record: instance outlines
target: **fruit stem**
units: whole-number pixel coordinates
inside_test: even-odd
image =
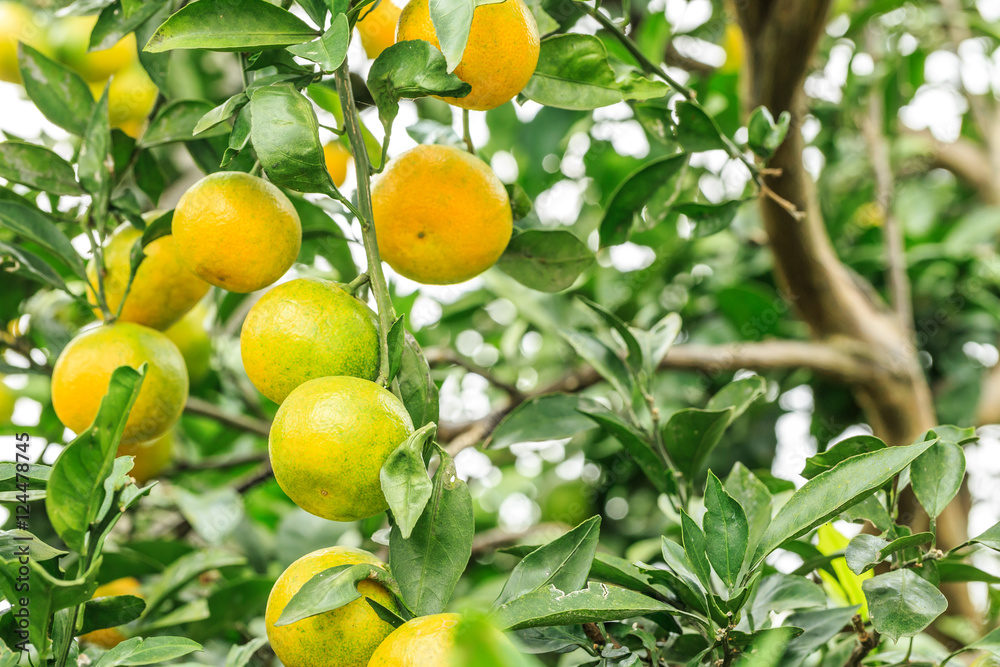
[[[379,339],[380,355],[379,384],[385,386],[388,382],[390,361],[387,336],[396,318],[383,270],[379,253],[374,223],[370,185],[370,166],[359,117],[353,95],[347,58],[335,72],[336,89],[341,101],[345,127],[352,149],[357,180],[357,190],[359,218],[368,265],[369,283],[375,296],[379,319]]]
[[[463,127],[463,138],[468,152],[473,155],[476,155],[475,147],[471,137],[470,126],[470,113],[468,109],[463,109],[462,115]]]

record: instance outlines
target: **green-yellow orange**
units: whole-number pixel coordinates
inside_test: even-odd
[[[455,647],[455,629],[459,621],[459,614],[445,613],[414,618],[393,631],[377,649],[369,662],[367,667],[451,667],[454,661]]]
[[[292,204],[282,191],[270,182],[242,172],[218,172],[204,177],[187,190],[176,206],[172,221],[172,232],[183,260],[193,272],[211,284],[233,292],[245,293],[255,291],[272,284],[288,271],[298,255],[302,236],[300,219]]]
[[[403,404],[395,395],[371,381],[347,376],[317,378],[301,385],[289,394],[279,409],[272,425],[269,438],[269,453],[276,480],[285,493],[301,508],[317,516],[336,521],[353,521],[373,516],[387,508],[380,484],[380,469],[389,454],[413,432],[412,422]]]
[[[144,249],[145,258],[139,266],[119,316],[120,321],[137,323],[159,330],[166,329],[178,321],[204,297],[210,286],[189,270],[181,260],[173,236],[167,235],[151,242]],[[112,314],[116,313],[125,293],[131,269],[131,253],[135,243],[143,233],[128,223],[115,230],[104,251],[104,261],[106,272],[104,279],[105,298]],[[87,271],[91,284],[97,286],[97,264],[91,260]],[[92,291],[90,297],[91,303],[97,303]]]
[[[362,597],[343,606],[287,625],[279,626],[275,624],[288,603],[301,587],[315,575],[330,568],[345,565],[364,564],[385,567],[383,563],[369,553],[358,549],[343,547],[331,547],[313,552],[297,560],[280,575],[268,598],[265,615],[266,630],[272,648],[285,667],[365,667],[376,648],[394,629],[379,617],[364,598],[369,598],[395,612],[400,611],[394,597],[380,584],[370,579],[359,581],[358,590]]]
[[[13,416],[17,396],[13,390],[4,383],[2,374],[0,377],[0,426],[6,425],[10,423]]]
[[[13,2],[0,2],[0,80],[16,83],[20,83],[21,79],[18,64],[18,55],[17,50],[18,42],[24,42],[44,52],[48,50],[43,28],[36,19],[36,14],[25,5]]]
[[[117,72],[137,61],[137,48],[134,33],[129,33],[109,48],[95,51],[88,51],[91,33],[97,21],[97,16],[69,16],[57,20],[52,26],[49,32],[49,40],[58,59],[75,70],[88,81],[102,83]]]
[[[283,402],[290,392],[308,380],[329,376],[352,376],[374,381],[379,374],[379,351],[377,318],[368,306],[351,295],[335,283],[317,279],[302,278],[278,285],[266,293],[250,310],[243,324],[240,341],[244,367],[253,384],[266,396],[277,403]]]
[[[169,431],[167,434],[149,442],[129,444],[123,444],[118,447],[117,456],[130,456],[134,457],[133,467],[129,474],[138,484],[142,485],[159,475],[171,461],[173,450],[173,431]]]
[[[62,424],[74,432],[80,433],[91,425],[106,394],[113,371],[122,365],[137,369],[145,362],[148,366],[141,389],[126,422],[121,444],[128,445],[152,440],[163,436],[179,419],[188,396],[188,378],[183,358],[176,346],[161,332],[134,323],[120,322],[87,330],[75,337],[62,351],[54,366],[51,385],[53,407]]]
[[[204,325],[208,312],[203,302],[197,305],[176,323],[163,332],[177,346],[183,357],[188,370],[189,380],[193,386],[199,383],[209,374],[213,349],[212,342]]]

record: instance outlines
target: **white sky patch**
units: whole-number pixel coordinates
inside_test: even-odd
[[[583,195],[586,185],[585,181],[574,181],[565,179],[555,183],[552,187],[538,195],[534,204],[535,211],[542,222],[549,225],[572,225],[578,219],[583,203]]]
[[[494,172],[503,183],[509,184],[517,182],[519,174],[519,167],[513,155],[507,151],[501,150],[494,153],[491,159],[490,165]]]
[[[609,256],[611,265],[618,271],[624,273],[640,270],[649,267],[656,259],[655,253],[651,248],[630,242],[609,247]]]

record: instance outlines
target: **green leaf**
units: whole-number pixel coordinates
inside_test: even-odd
[[[565,591],[577,591],[585,586],[597,548],[601,519],[596,515],[560,537],[528,554],[514,568],[493,606],[494,610],[515,599],[539,591],[548,591],[550,587]]]
[[[229,118],[249,102],[249,98],[245,92],[240,92],[230,97],[226,101],[207,112],[200,118],[194,126],[191,133],[196,136],[209,129],[215,127]]]
[[[391,326],[387,334],[389,365],[387,382],[391,383],[399,371],[405,344],[405,325],[404,321],[405,315],[400,315]]]
[[[1000,551],[1000,521],[998,523],[977,536],[969,540],[969,544],[980,544],[995,550]]]
[[[520,651],[491,624],[488,619],[477,614],[463,614],[454,630],[454,665],[468,667],[540,667],[541,663]]]
[[[29,544],[32,561],[43,562],[65,555],[69,552],[52,547],[31,533],[25,530],[17,529],[6,531],[0,531],[0,561],[7,562],[16,562],[23,553],[24,544]]]
[[[675,110],[678,120],[676,128],[677,140],[686,152],[699,152],[712,150],[727,149],[727,145],[723,138],[722,132],[716,122],[700,106],[688,101],[682,101],[677,103]]]
[[[600,406],[589,406],[583,405],[577,409],[603,428],[619,442],[638,465],[657,490],[663,493],[676,493],[676,485],[671,472],[666,469],[643,435],[616,414]]]
[[[191,525],[199,537],[209,544],[218,545],[240,527],[245,515],[243,497],[234,489],[224,486],[207,490],[196,494],[179,487],[172,491],[180,512]]]
[[[620,620],[653,613],[675,611],[670,605],[633,591],[615,586],[591,583],[584,589],[566,593],[554,587],[540,589],[514,599],[496,609],[490,618],[500,629],[515,630],[532,627],[565,625],[589,622],[602,622]]]
[[[748,145],[754,153],[765,159],[769,159],[783,142],[789,130],[791,117],[788,111],[781,112],[777,123],[767,107],[761,106],[752,113],[748,123]]]
[[[172,219],[174,211],[170,210],[148,223],[142,234],[141,241],[142,247],[145,247],[157,239],[171,234],[172,228]]]
[[[163,107],[153,119],[139,141],[139,145],[146,148],[179,142],[191,141],[194,137],[194,131],[204,116],[214,110],[210,102],[202,100],[174,100]],[[226,126],[217,126],[200,134],[198,138],[203,138],[228,134],[229,130]]]
[[[776,573],[763,578],[756,589],[750,608],[755,627],[761,627],[768,621],[770,612],[779,613],[814,608],[824,608],[827,603],[827,597],[822,587],[805,577],[780,573]]]
[[[959,491],[966,473],[966,459],[962,447],[953,442],[940,440],[912,462],[910,469],[910,479],[913,491],[920,503],[931,517],[938,517]]]
[[[893,447],[855,456],[841,462],[831,469],[818,475],[801,487],[777,513],[761,540],[753,560],[753,566],[786,541],[802,535],[836,516],[845,509],[869,496],[905,468],[917,457],[933,445],[935,441],[927,441],[908,446]]]
[[[472,499],[467,484],[457,477],[454,461],[447,453],[439,449],[440,463],[433,480],[433,493],[423,513],[417,522],[409,539],[403,539],[399,526],[393,526],[390,535],[389,566],[400,587],[403,602],[410,611],[417,615],[440,613],[445,607],[471,556],[474,520]]]
[[[94,106],[83,137],[77,160],[79,182],[88,193],[94,195],[96,201],[106,202],[110,188],[111,175],[108,163],[111,146],[111,140],[108,111],[108,87],[106,86],[98,103]]]
[[[326,169],[322,145],[319,138],[317,118],[311,102],[289,83],[258,88],[253,91],[250,104],[253,121],[251,129],[251,141],[266,174],[277,185],[301,192],[314,192],[337,196],[337,191]]]
[[[367,78],[367,85],[378,108],[380,120],[388,133],[398,112],[398,103],[401,98],[417,98],[433,95],[452,97],[465,97],[471,90],[471,86],[449,72],[442,52],[424,40],[408,40],[394,44],[383,51],[372,65]]]
[[[145,46],[143,50],[155,53],[176,49],[206,49],[210,50],[254,52],[301,43],[317,37],[317,31],[291,13],[265,0],[200,0],[187,5],[169,17],[156,31]]]
[[[305,10],[307,14],[315,23],[321,27],[325,25],[325,20],[327,12],[331,9],[332,2],[327,2],[324,0],[298,0],[298,4]],[[334,12],[335,15],[343,12]]]
[[[129,412],[137,397],[146,371],[145,363],[139,371],[123,365],[112,373],[107,394],[103,398],[94,423],[63,450],[53,467],[47,489],[46,510],[53,527],[66,544],[81,553],[87,545],[86,538],[92,524],[97,518],[106,496],[104,482],[114,468],[114,458]]]
[[[80,191],[72,166],[51,150],[33,144],[15,141],[0,142],[0,176],[11,182],[21,184],[33,189],[59,195],[79,195]]]
[[[429,367],[420,346],[409,332],[404,332],[404,346],[397,380],[399,384],[401,398],[415,427],[419,428],[438,419],[438,389],[431,376]]]
[[[581,295],[578,299],[595,313],[610,327],[616,331],[624,342],[626,347],[626,361],[633,372],[638,373],[642,366],[642,360],[643,352],[630,327],[616,315],[601,305]]]
[[[499,449],[523,442],[541,441],[571,437],[581,432],[594,428],[594,422],[584,412],[604,410],[604,408],[591,399],[572,394],[553,393],[534,397],[523,402],[508,414],[498,425],[491,435],[487,445],[491,449]]]
[[[87,83],[74,71],[52,60],[32,47],[21,43],[18,62],[25,91],[38,109],[52,123],[78,136],[83,136],[94,107],[94,98]]]
[[[224,152],[223,158],[221,162],[221,167],[227,167],[246,147],[250,142],[252,123],[251,107],[247,104],[237,113],[229,139],[228,145]]]
[[[433,485],[425,467],[423,455],[428,442],[433,442],[437,427],[431,423],[418,429],[394,450],[383,464],[380,473],[381,486],[395,523],[404,539],[410,538],[413,528],[422,514],[433,493]]]
[[[338,14],[327,31],[318,40],[288,47],[288,51],[307,60],[318,64],[323,72],[332,72],[340,66],[347,54],[347,50],[350,39],[350,31],[346,14]]]
[[[772,497],[766,486],[748,469],[738,461],[731,470],[725,481],[725,489],[743,508],[746,513],[749,526],[747,556],[752,557],[759,541],[771,520],[772,512]]]
[[[682,508],[681,513],[682,542],[685,553],[693,571],[706,589],[711,590],[711,567],[707,555],[706,537],[702,530],[692,518]]]
[[[252,639],[245,644],[232,647],[227,655],[224,667],[244,667],[250,663],[257,651],[264,647],[268,642],[267,637],[257,637]]]
[[[821,473],[831,469],[838,464],[851,457],[884,449],[886,448],[885,443],[876,437],[868,435],[859,435],[842,440],[826,451],[807,458],[802,474],[807,479],[812,479]]]
[[[352,565],[340,565],[321,571],[310,578],[294,595],[283,610],[275,623],[278,627],[292,624],[309,617],[339,608],[362,597],[357,585],[368,578],[387,583],[391,578],[383,568],[365,563],[360,563]]]
[[[47,286],[72,294],[60,275],[44,260],[37,255],[23,248],[0,242],[0,264],[5,272],[22,276]]]
[[[202,549],[188,554],[174,561],[164,570],[147,591],[147,607],[143,617],[148,618],[167,600],[204,572],[224,567],[245,564],[246,558],[214,549]]]
[[[617,188],[611,198],[599,227],[600,244],[602,248],[627,242],[635,219],[655,192],[666,182],[679,173],[687,161],[687,156],[682,154],[664,157],[648,162],[625,178]]]
[[[920,633],[948,608],[948,602],[944,595],[935,587],[909,569],[901,569],[872,577],[862,582],[862,589],[865,595],[873,625],[877,631],[895,641],[902,637],[911,637]]]
[[[746,514],[740,504],[726,492],[720,480],[710,471],[708,475],[705,497],[706,512],[703,518],[703,525],[706,541],[706,554],[708,560],[723,581],[731,588],[735,587],[747,549],[749,530]]]
[[[130,595],[122,595],[110,597],[101,597],[86,602],[83,611],[83,627],[79,634],[85,634],[97,630],[117,627],[132,622],[140,617],[145,607],[145,603],[141,598]]]
[[[670,457],[683,476],[693,479],[702,473],[711,452],[719,442],[730,422],[731,409],[715,410],[691,409],[680,410],[671,415],[661,429],[664,445]]]
[[[44,248],[63,262],[81,279],[85,277],[85,269],[82,259],[65,234],[41,211],[14,202],[0,201],[0,227],[7,229],[15,234]]]
[[[932,542],[935,536],[931,533],[924,532],[903,536],[890,542],[878,537],[862,533],[852,538],[845,551],[845,559],[849,568],[857,575],[869,570],[899,551],[912,548]]]
[[[576,353],[616,389],[626,401],[631,401],[633,384],[631,376],[624,362],[611,348],[594,336],[588,333],[573,329],[560,329],[558,332],[567,343],[574,349]]]
[[[476,6],[476,0],[429,0],[429,12],[436,36],[447,63],[447,72],[453,72],[461,61],[469,36]]]
[[[762,377],[755,375],[730,382],[718,391],[707,403],[706,410],[719,410],[730,409],[730,423],[744,413],[748,407],[766,392],[766,381]]]
[[[609,62],[607,49],[597,36],[576,33],[551,36],[541,41],[539,59],[533,75],[521,93],[525,97],[546,106],[574,110],[588,110],[611,105],[627,100],[642,100],[662,97],[670,91],[665,83],[645,78],[634,70],[628,70],[620,80]]]
[[[570,231],[555,229],[529,229],[522,231],[516,231],[497,263],[498,268],[529,288],[545,292],[557,292],[570,288],[581,274],[595,263],[594,253]]]
[[[174,8],[174,4],[170,2],[163,2],[155,14],[148,19],[135,30],[135,39],[140,48],[137,56],[141,65],[158,88],[162,91],[169,89],[168,75],[170,52],[154,53],[143,50],[140,46],[148,43],[155,31],[167,20]]]
[[[670,313],[653,325],[647,332],[636,328],[631,328],[632,333],[638,342],[642,351],[643,369],[647,378],[652,378],[655,374],[658,367],[668,353],[681,330],[682,322],[680,316],[675,313]]]
[[[145,2],[139,3],[138,11],[128,12],[124,11],[122,3],[116,1],[104,8],[101,12],[90,34],[88,51],[98,51],[110,49],[129,33],[133,32],[144,22],[160,9],[160,4],[156,2]]]
[[[854,606],[835,609],[827,609],[794,613],[785,620],[786,624],[804,629],[803,634],[793,639],[787,644],[781,663],[782,667],[798,667],[803,664],[808,657],[842,632],[843,628],[851,623],[851,619],[858,609]]]
[[[168,661],[202,650],[202,646],[194,641],[181,637],[151,637],[144,639],[136,637],[124,641],[105,653],[94,663],[94,667],[112,667],[130,665],[145,665]]]
[[[719,204],[693,203],[684,203],[673,206],[672,210],[676,213],[684,215],[695,225],[693,235],[697,238],[703,238],[723,230],[731,224],[739,208],[743,204],[743,200],[734,200]]]

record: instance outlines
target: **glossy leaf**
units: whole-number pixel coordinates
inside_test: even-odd
[[[249,102],[249,98],[245,92],[240,92],[230,97],[226,101],[207,112],[202,116],[194,126],[192,130],[192,135],[198,135],[209,129],[218,125],[239,111],[243,106]]]
[[[429,43],[421,40],[409,40],[396,43],[383,51],[369,70],[367,85],[378,107],[380,120],[388,132],[398,112],[398,101],[403,98],[417,98],[433,95],[452,97],[465,97],[471,90],[471,86],[449,73],[445,59],[441,52]]]
[[[700,107],[690,101],[682,101],[677,103],[675,110],[678,120],[676,128],[677,139],[686,152],[699,152],[713,150],[725,150],[728,146],[722,138],[722,131],[714,120]]]
[[[99,51],[111,48],[128,34],[136,30],[138,26],[151,17],[159,10],[160,6],[158,2],[140,2],[136,11],[126,12],[123,7],[124,3],[116,1],[111,3],[101,11],[90,34],[89,45],[89,51]]]
[[[55,153],[47,148],[28,143],[16,141],[0,142],[0,178],[27,186],[32,189],[43,191],[58,195],[78,195],[80,191],[72,166]]]
[[[517,443],[565,438],[596,427],[594,423],[584,412],[594,410],[603,410],[602,406],[590,399],[573,394],[547,394],[529,399],[519,405],[501,421],[491,435],[488,445],[491,449],[505,448]]]
[[[140,617],[145,607],[145,603],[141,598],[131,595],[121,595],[110,597],[101,597],[88,601],[83,607],[83,627],[79,634],[85,634],[97,630],[117,627],[132,622]]]
[[[780,573],[765,576],[758,585],[753,597],[750,612],[755,626],[762,627],[768,621],[771,611],[779,614],[783,612],[826,607],[827,597],[822,587],[805,577]]]
[[[56,125],[78,136],[84,136],[94,105],[93,96],[88,85],[77,73],[65,66],[52,60],[37,50],[25,44],[20,44],[18,62],[25,91],[30,99],[47,119]]]
[[[595,256],[585,244],[569,231],[552,229],[530,229],[515,232],[496,266],[525,286],[542,292],[557,292],[570,288],[581,274],[594,264]]]
[[[818,475],[801,487],[777,513],[763,536],[753,560],[754,565],[784,542],[799,536],[837,516],[840,512],[870,495],[901,471],[935,442],[929,441],[907,446],[894,447],[855,456]]]
[[[693,478],[701,474],[707,461],[708,456],[718,443],[729,424],[731,409],[716,410],[684,409],[673,413],[661,429],[664,445],[671,459],[682,475]]]
[[[657,490],[664,493],[676,493],[676,485],[671,472],[667,470],[641,433],[637,432],[635,427],[631,426],[615,413],[602,407],[594,407],[580,406],[579,410],[603,428],[619,442],[640,468]]]
[[[706,553],[708,560],[723,581],[731,588],[735,586],[746,554],[749,532],[747,518],[744,510],[735,499],[726,492],[721,482],[713,473],[709,472],[705,495],[706,512],[703,519],[703,527],[706,539]]]
[[[426,360],[420,347],[409,332],[404,332],[404,347],[400,363],[400,370],[397,376],[401,398],[415,427],[419,428],[438,419],[438,389],[432,377]]]
[[[910,480],[913,491],[920,503],[931,517],[938,517],[960,490],[966,471],[966,459],[962,447],[953,442],[940,440],[910,464]]]
[[[339,608],[362,597],[357,587],[359,583],[367,579],[376,579],[380,581],[389,581],[389,574],[382,568],[366,563],[359,563],[351,565],[339,565],[319,572],[305,582],[289,601],[274,624],[278,627],[290,625],[309,617]]]
[[[5,272],[21,276],[55,289],[70,293],[70,290],[60,275],[47,262],[37,255],[21,247],[0,242],[0,266]]]
[[[476,0],[429,0],[429,13],[436,37],[447,63],[447,71],[452,72],[460,63],[468,41],[476,5]]]
[[[694,224],[693,235],[697,238],[703,238],[719,232],[729,227],[743,202],[742,200],[735,200],[717,204],[695,203],[684,203],[673,206],[672,210],[676,213],[686,216],[690,222]]]
[[[105,653],[94,663],[94,667],[114,667],[128,665],[146,665],[175,659],[202,650],[201,645],[189,639],[181,637],[151,637],[144,639],[136,637],[124,641]]]
[[[399,528],[403,538],[408,540],[417,521],[422,514],[433,492],[433,485],[425,467],[423,455],[428,442],[432,442],[436,432],[436,425],[427,424],[414,432],[392,452],[383,464],[380,473],[381,486],[395,523]]]
[[[410,611],[417,615],[440,613],[445,607],[471,556],[474,523],[472,499],[467,484],[457,477],[454,461],[443,450],[439,450],[441,461],[433,479],[433,493],[423,513],[417,522],[409,539],[403,539],[399,526],[393,526],[390,535],[389,566],[400,587],[403,602]]]
[[[111,148],[111,138],[108,111],[108,87],[106,86],[100,100],[93,108],[84,135],[77,159],[78,177],[80,183],[86,191],[94,196],[96,201],[106,202],[110,187],[111,175],[107,159]],[[104,211],[97,210],[98,219]]]
[[[687,155],[674,155],[656,159],[647,163],[624,179],[614,192],[599,227],[600,247],[604,247],[621,244],[627,241],[636,217],[656,191],[679,172],[687,162]]]
[[[896,642],[900,637],[910,637],[919,634],[947,609],[948,603],[944,595],[935,587],[909,569],[902,569],[875,576],[862,582],[862,588],[866,597],[873,626],[882,634]]]
[[[175,100],[164,106],[150,122],[149,126],[139,141],[140,145],[147,148],[177,142],[191,141],[194,137],[194,131],[204,116],[214,110],[210,102],[202,100]],[[199,138],[228,134],[229,128],[222,126],[217,126],[199,133]]]
[[[1000,523],[998,523],[970,540],[969,543],[981,544],[995,550],[1000,551]]]
[[[145,46],[144,50],[155,53],[176,49],[199,49],[252,52],[301,43],[317,37],[317,31],[291,13],[265,0],[200,0],[187,5],[169,17],[156,31]]]
[[[317,117],[311,103],[297,90],[288,83],[258,88],[253,92],[250,104],[252,114],[251,141],[266,174],[275,184],[301,192],[317,192],[335,196],[336,189],[326,169],[322,145],[319,138]]]
[[[785,624],[801,628],[805,631],[799,636],[793,639],[786,645],[784,655],[781,663],[782,667],[798,667],[803,664],[808,657],[823,646],[831,639],[840,634],[845,626],[849,625],[853,616],[857,612],[857,607],[845,607],[841,608],[805,611],[793,614],[786,619]]]
[[[35,209],[13,202],[0,201],[0,228],[4,228],[26,240],[33,242],[44,248],[67,265],[78,277],[83,278],[85,271],[82,259],[67,237],[45,214]]]
[[[905,536],[889,541],[875,536],[862,533],[852,538],[845,551],[845,559],[848,566],[854,574],[859,575],[871,569],[897,552],[933,542],[934,537],[933,533],[924,532]]]
[[[739,503],[746,513],[748,524],[748,543],[747,556],[752,557],[759,541],[771,520],[772,514],[772,497],[766,486],[748,469],[738,461],[731,470],[724,483],[725,490]]]
[[[665,83],[649,79],[631,70],[619,78],[609,62],[607,49],[597,36],[583,34],[562,34],[542,39],[538,62],[533,76],[520,94],[545,106],[575,110],[587,110],[611,105],[627,100],[642,100],[662,97],[670,91]]]
[[[837,443],[826,451],[817,454],[807,459],[802,474],[806,479],[811,479],[821,473],[827,471],[846,459],[860,454],[872,452],[887,448],[885,443],[876,437],[868,435],[859,435],[847,438]]]
[[[674,611],[670,605],[627,589],[608,585],[591,583],[587,588],[567,593],[551,587],[546,590],[538,590],[514,599],[496,609],[490,617],[499,628],[513,630],[533,627],[619,620],[652,613]]]
[[[346,56],[350,35],[346,14],[339,14],[332,23],[330,28],[318,40],[288,47],[288,51],[307,60],[318,64],[323,72],[332,72],[340,66]]]
[[[62,452],[53,467],[47,488],[46,509],[53,527],[66,544],[78,552],[85,547],[86,534],[97,517],[106,498],[104,483],[114,467],[114,458],[130,410],[138,395],[145,372],[145,364],[140,372],[128,367],[120,367],[112,373],[107,393],[103,399],[93,425],[74,439]]]
[[[256,653],[268,642],[266,637],[256,637],[241,645],[234,645],[230,650],[227,655],[224,667],[244,667],[250,663]]]
[[[789,130],[791,118],[789,111],[783,111],[776,122],[769,110],[762,106],[754,110],[748,122],[748,145],[753,152],[764,159],[769,159],[780,146],[784,140]]]
[[[597,548],[601,519],[596,515],[560,537],[528,554],[513,569],[493,607],[495,609],[519,597],[538,591],[546,591],[551,587],[566,591],[580,590],[585,586]]]
[[[580,357],[591,366],[623,396],[625,400],[631,400],[632,392],[632,379],[628,370],[621,358],[607,345],[592,334],[574,329],[560,329],[559,333],[566,342],[573,348]]]
[[[682,543],[687,558],[694,572],[705,588],[710,590],[711,584],[711,566],[707,554],[707,547],[705,534],[695,521],[688,515],[686,511],[682,510],[681,515]]]

